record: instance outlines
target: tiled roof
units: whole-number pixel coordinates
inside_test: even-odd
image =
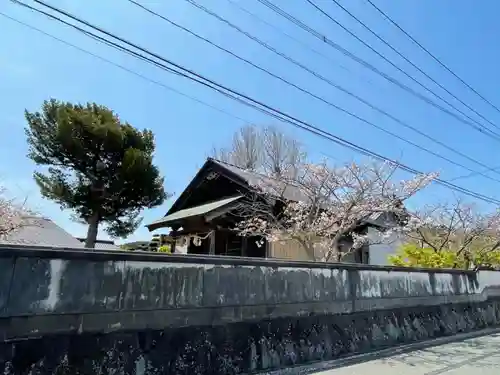
[[[0,241],[1,244],[15,244],[22,245],[45,246],[71,248],[84,248],[84,243],[79,239],[74,237],[56,224],[48,218],[26,215],[23,219],[23,226],[14,232],[10,234],[7,238]],[[97,242],[94,249],[103,250],[120,250],[119,246],[108,243],[103,243]]]
[[[84,248],[83,244],[77,239],[63,229],[47,218],[32,216],[25,216],[23,219],[24,223],[22,227],[9,235],[6,239],[2,240],[1,243],[6,244],[20,244],[40,246],[47,246],[73,248]]]
[[[278,181],[259,173],[243,169],[231,164],[226,163],[215,159],[211,160],[221,167],[235,174],[247,182],[248,184],[253,186],[262,184],[267,185],[276,185]],[[310,199],[297,187],[290,184],[286,185],[282,194],[283,198],[293,201],[300,202],[308,201]]]

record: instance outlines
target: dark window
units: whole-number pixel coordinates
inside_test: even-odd
[[[242,254],[242,248],[243,238],[233,233],[229,233],[227,237],[227,240],[226,251],[225,255],[234,256],[241,256]]]
[[[248,237],[246,240],[247,244],[246,245],[246,256],[251,257],[256,257],[265,258],[266,256],[266,243],[265,239],[264,242],[258,247],[257,243],[261,238],[258,236],[251,236],[253,237]]]

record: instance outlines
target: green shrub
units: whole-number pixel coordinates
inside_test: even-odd
[[[162,253],[166,253],[171,254],[171,247],[168,245],[163,245],[158,248],[158,252]]]
[[[500,250],[482,251],[472,251],[470,250],[459,252],[453,250],[443,249],[437,251],[430,247],[421,247],[412,243],[408,243],[401,246],[397,254],[389,256],[389,261],[392,265],[406,267],[444,268],[455,268],[468,269],[472,267],[498,267],[500,264]]]

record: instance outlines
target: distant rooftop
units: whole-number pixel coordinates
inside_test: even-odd
[[[45,246],[71,248],[84,248],[84,240],[76,238],[48,218],[31,215],[24,215],[22,227],[8,235],[6,239],[0,240],[0,244],[15,244],[22,245]],[[96,244],[95,248],[101,250],[120,250],[119,246],[114,245],[113,241],[103,240],[99,240]]]
[[[42,246],[64,247],[71,248],[83,248],[83,244],[77,239],[56,224],[51,219],[29,215],[23,216],[23,226],[17,230],[8,235],[6,239],[1,240],[0,243],[7,244],[20,244]]]

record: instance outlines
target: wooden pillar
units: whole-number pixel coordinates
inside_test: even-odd
[[[247,254],[248,238],[246,236],[242,236],[242,249],[241,256],[245,256],[244,257],[248,256]]]
[[[171,244],[171,253],[174,254],[176,249],[176,240],[177,232],[174,230],[172,230],[170,234],[171,238],[172,236],[173,242]]]
[[[210,234],[209,255],[215,255],[215,242],[216,230],[213,230]]]
[[[273,257],[271,243],[266,239],[264,240],[265,252],[265,258],[271,258]]]

